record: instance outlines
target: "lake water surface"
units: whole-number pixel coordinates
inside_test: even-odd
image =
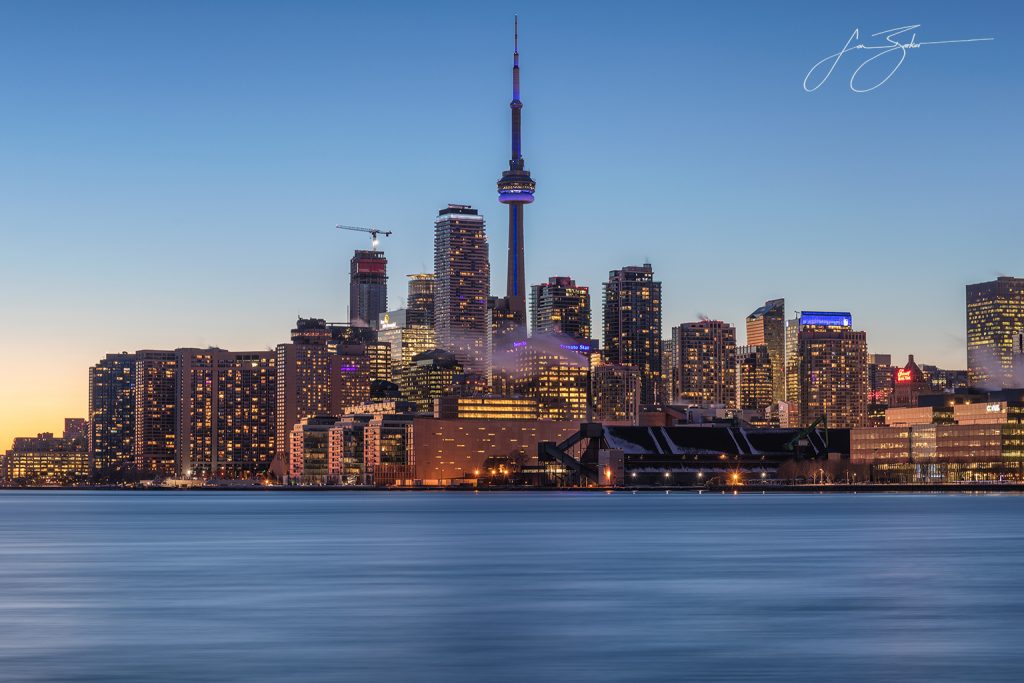
[[[371,492],[60,492],[0,491],[0,679],[23,681],[416,681],[680,681],[1024,680],[1024,495],[789,495]]]

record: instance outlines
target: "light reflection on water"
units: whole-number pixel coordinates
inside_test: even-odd
[[[1024,497],[944,495],[743,495],[538,493],[42,492],[0,492],[0,678],[5,680],[328,681],[345,680],[560,681],[691,680],[1024,680],[1024,655],[1019,646],[1024,613]]]

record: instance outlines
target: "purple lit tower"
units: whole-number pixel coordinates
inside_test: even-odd
[[[526,169],[521,151],[521,113],[523,105],[520,99],[519,80],[518,20],[516,16],[514,34],[513,97],[510,105],[512,117],[512,156],[509,163],[509,170],[503,172],[497,184],[500,202],[509,205],[509,235],[507,281],[507,292],[505,301],[501,302],[514,326],[513,335],[517,337],[525,337],[526,327],[526,295],[524,263],[524,206],[534,200],[535,183]]]

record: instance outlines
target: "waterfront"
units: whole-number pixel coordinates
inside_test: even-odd
[[[0,493],[0,678],[7,680],[183,681],[488,680],[1021,680],[1024,658],[1017,646],[1017,628],[1024,618],[1024,496],[915,494],[739,495],[663,493],[225,492],[4,491]]]

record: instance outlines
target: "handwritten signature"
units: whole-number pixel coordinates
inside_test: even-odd
[[[909,50],[931,45],[991,41],[995,38],[975,38],[951,40],[916,42],[916,31],[921,25],[917,24],[889,29],[872,34],[871,37],[884,37],[884,43],[876,45],[867,45],[853,42],[860,38],[859,29],[855,29],[847,41],[842,50],[819,61],[811,68],[805,77],[803,87],[806,92],[813,92],[822,86],[829,78],[844,55],[854,50],[869,50],[878,52],[864,61],[854,70],[849,83],[852,92],[862,93],[872,91],[887,82],[903,64]],[[898,60],[881,80],[868,87],[858,87],[857,79],[860,72],[864,67],[878,59],[898,51]],[[808,86],[813,76],[821,68],[827,67],[826,74],[812,87]],[[912,31],[909,42],[900,42],[897,37]]]

